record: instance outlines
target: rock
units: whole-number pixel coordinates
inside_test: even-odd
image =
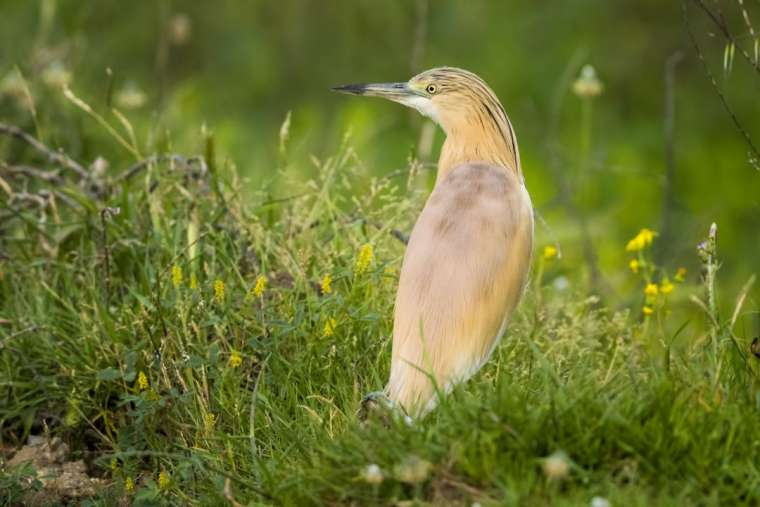
[[[62,463],[68,455],[69,450],[68,446],[56,437],[50,440],[39,436],[30,436],[28,440],[28,444],[19,450],[8,462],[8,466],[16,466],[26,462],[29,462],[37,468],[44,466]]]
[[[49,439],[43,436],[30,436],[27,445],[18,450],[7,463],[8,467],[20,466],[26,463],[31,465],[35,469],[37,478],[42,485],[41,489],[34,491],[31,482],[26,485],[28,491],[24,494],[23,501],[24,505],[48,505],[52,503],[62,503],[94,496],[101,489],[108,485],[108,481],[88,476],[86,466],[83,460],[68,461],[69,453],[69,446],[56,437]]]

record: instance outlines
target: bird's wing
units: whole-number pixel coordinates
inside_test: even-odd
[[[434,189],[413,229],[404,258],[395,306],[391,375],[386,391],[389,397],[412,413],[421,413],[435,405],[433,378],[440,390],[449,390],[454,383],[465,380],[479,369],[491,353],[523,291],[529,269],[533,234],[533,210],[527,191],[519,179],[501,167],[484,164],[465,164],[456,168]]]

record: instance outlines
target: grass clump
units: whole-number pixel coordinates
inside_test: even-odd
[[[717,247],[708,241],[703,263],[711,274],[697,300],[707,316],[671,333],[663,322],[670,306],[650,293],[634,311],[614,308],[571,283],[568,288],[548,282],[558,251],[540,255],[530,288],[502,344],[479,376],[454,391],[427,419],[373,418],[361,424],[355,414],[363,394],[381,388],[388,373],[393,302],[405,236],[423,202],[423,191],[403,191],[392,177],[366,181],[351,149],[343,145],[336,157],[316,163],[318,177],[305,183],[291,182],[292,197],[274,200],[266,190],[245,201],[234,169],[215,165],[213,144],[208,140],[202,157],[155,156],[138,163],[116,178],[108,173],[64,176],[54,190],[33,178],[15,178],[2,208],[0,281],[0,435],[5,445],[19,446],[31,435],[51,433],[65,440],[93,473],[111,480],[92,502],[106,506],[116,499],[137,504],[392,505],[410,501],[423,505],[588,505],[595,496],[613,505],[756,504],[760,501],[760,390],[757,361],[749,352],[750,337],[735,334],[734,319],[721,321],[713,304]],[[636,250],[636,268],[646,285],[672,283],[641,247]],[[0,484],[18,484],[25,471],[2,469]],[[9,486],[7,502],[19,501],[22,489]]]

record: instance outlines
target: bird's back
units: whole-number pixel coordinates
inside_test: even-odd
[[[400,404],[411,413],[419,415],[435,405],[433,381],[445,393],[457,382],[466,380],[479,369],[488,358],[506,326],[507,320],[517,304],[525,286],[532,248],[533,226],[532,206],[527,191],[517,175],[498,166],[478,163],[456,166],[434,189],[413,229],[403,262],[395,307],[391,375],[386,391],[391,400]]]

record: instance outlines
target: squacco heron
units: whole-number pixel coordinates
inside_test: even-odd
[[[336,91],[388,99],[416,109],[439,125],[447,135],[439,159],[435,186],[413,228],[403,260],[395,306],[390,379],[383,393],[393,405],[400,405],[411,416],[422,416],[437,405],[439,395],[447,393],[458,383],[466,381],[484,365],[502,336],[523,292],[529,271],[533,238],[533,209],[523,178],[515,132],[498,98],[483,80],[473,73],[457,68],[444,67],[425,71],[406,82],[339,86]]]

